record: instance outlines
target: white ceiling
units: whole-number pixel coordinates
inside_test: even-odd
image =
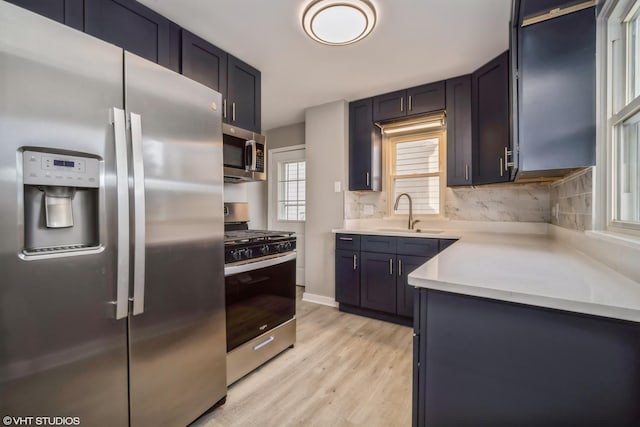
[[[259,69],[262,74],[262,128],[266,130],[303,121],[305,108],[341,99],[350,101],[382,93],[469,73],[508,48],[509,0],[371,0],[378,12],[378,22],[371,35],[354,45],[338,47],[322,45],[310,39],[302,30],[301,19],[304,8],[312,0],[138,0],[142,3],[217,46]]]

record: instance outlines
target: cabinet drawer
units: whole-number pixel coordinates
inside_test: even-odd
[[[453,244],[458,240],[456,239],[440,239],[439,242],[439,251],[442,251]]]
[[[396,252],[397,242],[398,238],[394,237],[382,236],[370,235],[362,236],[361,249],[363,251],[395,254]]]
[[[414,238],[408,237],[406,238],[397,238],[397,253],[403,255],[409,255],[426,257],[430,257],[434,256],[438,253],[439,249],[438,239],[420,238]]]
[[[360,244],[361,236],[353,234],[336,234],[336,250],[345,250],[360,251]]]

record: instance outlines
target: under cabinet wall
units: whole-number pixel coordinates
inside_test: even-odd
[[[535,184],[508,184],[471,187],[453,187],[447,188],[445,194],[444,217],[453,220],[490,221],[551,222],[550,188],[548,184]],[[346,191],[344,195],[344,218],[347,220],[383,218],[387,216],[387,192],[354,192]],[[366,212],[371,208],[372,214]]]
[[[551,185],[550,189],[551,217],[551,223],[568,229],[583,231],[592,229],[593,211],[593,194],[592,190],[593,184],[593,168],[587,168],[563,179]]]

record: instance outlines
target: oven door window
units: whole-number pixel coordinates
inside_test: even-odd
[[[226,295],[227,352],[294,317],[295,313],[295,259],[272,266],[225,277]]]
[[[246,154],[246,140],[231,135],[223,134],[223,160],[224,166],[241,169],[245,170]]]

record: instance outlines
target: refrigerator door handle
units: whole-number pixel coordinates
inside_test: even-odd
[[[131,131],[133,176],[134,187],[134,239],[133,284],[134,288],[133,299],[133,315],[138,315],[144,313],[145,273],[145,207],[144,174],[143,164],[142,133],[141,116],[132,112],[130,115]]]
[[[128,317],[129,273],[129,203],[128,180],[127,147],[125,114],[124,110],[114,107],[112,110],[112,115],[114,130],[115,155],[116,161],[117,221],[117,263],[116,286],[116,301],[112,302],[115,306],[115,319],[122,319]]]

